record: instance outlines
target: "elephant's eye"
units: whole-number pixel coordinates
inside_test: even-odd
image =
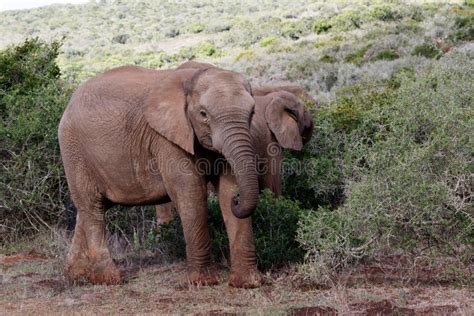
[[[297,118],[296,114],[294,112],[286,110],[288,111],[286,111],[287,113],[290,117],[291,118],[297,122],[298,121]]]
[[[200,109],[200,114],[203,119],[207,120],[208,116],[206,112],[207,111],[201,110]]]

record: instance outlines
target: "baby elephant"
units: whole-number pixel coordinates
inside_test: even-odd
[[[255,107],[255,113],[251,121],[250,129],[251,137],[256,152],[259,174],[259,184],[261,189],[269,188],[277,195],[281,195],[281,178],[282,148],[301,150],[304,144],[310,140],[312,134],[313,126],[311,115],[299,98],[309,99],[308,94],[299,86],[284,86],[282,87],[263,87],[254,89]],[[251,288],[260,286],[262,282],[261,275],[257,269],[255,247],[252,230],[251,218],[241,219],[234,216],[231,211],[231,197],[238,188],[236,178],[228,165],[219,176],[218,182],[216,187],[218,194],[219,201],[230,243],[231,271],[229,285],[236,287]],[[169,203],[156,206],[157,218],[159,224],[171,221],[173,204]]]
[[[281,195],[281,178],[282,148],[301,150],[303,146],[311,137],[313,126],[311,116],[297,96],[285,91],[279,91],[260,97],[255,97],[256,103],[254,116],[250,127],[252,140],[257,154],[260,188],[269,188],[277,195]],[[261,277],[256,266],[256,257],[251,218],[239,219],[234,216],[231,211],[231,206],[228,200],[237,189],[237,182],[228,165],[226,171],[219,177],[218,190],[219,201],[230,243],[231,273],[229,284],[238,287],[257,287],[261,285]],[[245,278],[238,277],[246,275]]]

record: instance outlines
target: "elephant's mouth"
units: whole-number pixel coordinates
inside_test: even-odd
[[[213,144],[212,139],[210,135],[206,135],[201,139],[200,143],[207,149],[213,149]]]

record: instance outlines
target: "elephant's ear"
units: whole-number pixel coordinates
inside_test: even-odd
[[[298,122],[300,118],[297,107],[297,102],[296,97],[289,99],[285,97],[277,96],[272,98],[272,100],[267,106],[265,110],[265,118],[270,129],[275,136],[279,144],[284,148],[296,150],[302,150],[303,144],[300,128]]]
[[[187,117],[186,104],[186,97],[184,89],[184,82],[185,78],[176,73],[169,76],[158,84],[150,93],[146,101],[145,108],[145,119],[151,127],[161,135],[188,152],[194,155],[194,132],[191,124]]]

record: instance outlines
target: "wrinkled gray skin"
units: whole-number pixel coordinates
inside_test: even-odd
[[[210,243],[207,222],[207,201],[206,176],[196,171],[195,160],[213,153],[221,153],[236,173],[240,199],[235,196],[228,196],[233,216],[240,218],[248,217],[256,206],[258,195],[258,182],[255,166],[255,155],[249,132],[249,121],[254,110],[254,100],[250,93],[250,86],[242,75],[217,68],[202,70],[197,69],[165,70],[160,71],[128,66],[108,71],[89,80],[77,89],[62,117],[59,128],[59,142],[67,179],[73,201],[78,211],[74,236],[67,260],[66,273],[71,279],[110,284],[121,282],[122,276],[110,257],[105,238],[104,211],[114,204],[133,205],[158,204],[172,200],[175,204],[182,222],[185,238],[190,282],[200,284],[215,284],[218,280],[217,274],[209,269],[210,259]]]
[[[311,138],[313,127],[311,115],[300,99],[307,101],[314,101],[302,87],[291,85],[285,86],[267,86],[254,88],[255,102],[255,113],[252,119],[250,129],[252,142],[254,146],[259,167],[259,180],[261,189],[270,188],[278,197],[281,193],[281,176],[282,148],[301,150],[304,144]],[[228,164],[220,175],[216,186],[221,210],[223,215],[230,243],[231,271],[229,284],[236,287],[252,288],[260,286],[262,282],[261,275],[257,269],[256,262],[255,246],[253,237],[251,219],[239,219],[232,215],[230,200],[238,186],[236,178],[232,173]],[[173,219],[173,202],[156,206],[157,220],[159,224],[167,223]],[[213,67],[212,65],[193,62],[188,62],[180,66],[181,69],[190,68],[204,68]]]

